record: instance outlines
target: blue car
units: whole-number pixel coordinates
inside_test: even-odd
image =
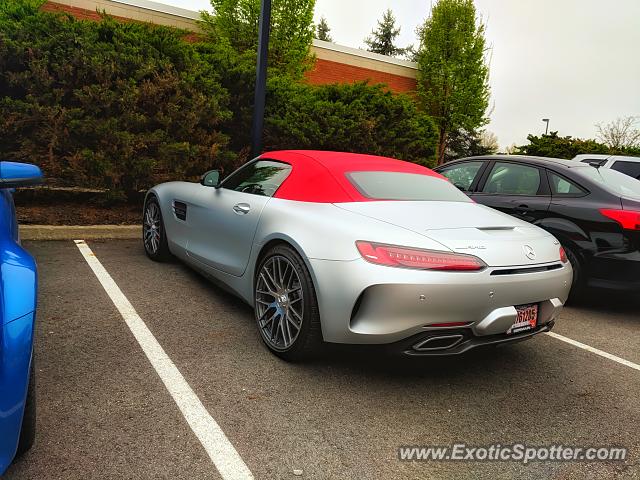
[[[37,270],[33,257],[20,246],[13,196],[14,189],[22,186],[33,185],[42,182],[42,174],[39,168],[33,165],[0,161],[0,324],[2,328],[0,332],[0,477],[14,458],[28,450],[33,443],[35,434],[36,404],[33,353],[33,344],[37,289]]]

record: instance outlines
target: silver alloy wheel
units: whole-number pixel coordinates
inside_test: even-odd
[[[152,254],[156,254],[159,248],[161,231],[160,212],[157,203],[153,202],[149,202],[146,208],[144,218],[144,243],[146,250]]]
[[[280,255],[275,255],[267,260],[263,265],[256,282],[255,309],[258,325],[265,340],[273,349],[283,351],[291,347],[296,340],[301,330],[304,312],[303,293],[302,287],[298,273],[290,260]]]

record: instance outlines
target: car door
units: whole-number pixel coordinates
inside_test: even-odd
[[[478,186],[477,191],[470,195],[476,202],[494,208],[528,222],[535,223],[546,216],[551,200],[549,188],[545,170],[537,166],[519,162],[503,161],[493,161],[488,166]]]
[[[187,254],[192,258],[214,269],[237,276],[243,275],[248,263],[255,233],[263,208],[289,174],[291,166],[281,162],[259,159],[246,165],[224,180],[220,186],[209,186],[201,185],[189,210],[190,220],[192,227],[187,244]]]
[[[471,160],[469,161],[457,162],[451,165],[442,167],[436,170],[441,174],[447,178],[453,184],[462,191],[468,194],[474,190],[483,172],[487,162],[480,160]]]

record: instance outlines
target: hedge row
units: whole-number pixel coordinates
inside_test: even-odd
[[[154,181],[172,178],[191,178],[212,167],[229,170],[247,159],[254,75],[253,58],[207,42],[193,44],[183,41],[184,31],[133,22],[122,23],[106,16],[99,22],[79,21],[68,15],[40,12],[41,1],[7,0],[0,5],[0,155],[1,159],[39,163],[48,175],[74,185],[93,186],[128,192],[148,187]],[[433,157],[437,135],[430,119],[418,111],[411,97],[389,94],[383,87],[363,84],[314,87],[282,77],[269,80],[265,142],[267,148],[309,148],[354,151],[388,155],[429,164]]]

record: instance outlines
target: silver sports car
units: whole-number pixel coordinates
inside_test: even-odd
[[[285,359],[298,360],[317,352],[323,342],[362,344],[389,344],[391,348],[409,355],[457,354],[481,345],[518,341],[551,329],[566,300],[571,286],[572,271],[562,247],[552,235],[537,227],[473,202],[443,177],[427,168],[403,161],[367,155],[311,151],[282,151],[263,154],[219,182],[219,171],[206,172],[200,183],[172,182],[156,186],[147,193],[144,209],[143,242],[148,257],[158,261],[174,255],[212,279],[222,283],[254,308],[257,327],[267,348]]]

